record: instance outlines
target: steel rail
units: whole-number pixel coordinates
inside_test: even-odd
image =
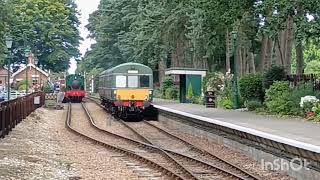
[[[188,146],[195,150],[216,160],[221,162],[237,171],[238,171],[246,176],[246,178],[255,179],[262,179],[258,177],[243,169],[221,158],[211,153],[204,149],[200,148],[181,138],[159,127],[147,121],[144,121],[142,122],[164,133],[169,136],[178,140],[184,143]]]
[[[239,179],[249,179],[246,177],[244,177],[230,171],[222,168],[216,165],[209,163],[197,158],[171,150],[160,147],[157,146],[159,148],[164,150],[172,155],[180,157],[188,161],[192,161],[202,165],[202,166],[220,171],[224,173],[232,176]],[[123,121],[121,119],[120,121],[121,123],[136,134],[140,137],[146,141],[148,141],[149,144],[156,146],[152,141],[147,138],[141,134],[136,130]],[[172,158],[176,159],[175,157]],[[251,179],[256,179],[254,178],[253,178]],[[187,168],[186,166],[185,168]]]
[[[173,179],[181,180],[185,180],[186,179],[182,177],[171,171],[159,164],[140,155],[130,150],[125,149],[120,147],[117,147],[113,145],[103,142],[91,137],[84,134],[77,130],[71,126],[71,119],[72,121],[71,115],[72,111],[72,107],[71,103],[68,103],[68,106],[66,120],[66,127],[72,132],[98,144],[103,146],[107,148],[126,155],[137,160],[142,163],[150,166],[155,169],[161,170],[166,175],[172,178]]]
[[[160,149],[166,151],[164,152],[170,153],[171,158],[176,159],[171,155],[174,155],[182,157],[186,159],[200,163],[207,167],[213,168],[228,174],[236,178],[241,179],[260,179],[260,178],[226,161],[210,153],[205,150],[199,148],[188,142],[187,142],[180,138],[156,126],[146,121],[142,121],[144,122],[160,130],[160,131],[165,133],[185,143],[189,146],[198,151],[201,153],[204,153],[232,168],[241,173],[243,175],[239,175],[235,173],[228,170],[222,168],[218,166],[204,161],[200,159],[176,152],[171,150],[156,146],[148,139],[139,133],[134,129],[126,123],[119,119],[119,120],[123,125],[134,133],[147,144],[143,143],[143,144],[149,146],[150,144],[154,148]],[[142,143],[141,141],[137,141],[120,135],[114,134],[117,136],[131,141],[135,141],[137,143]],[[107,133],[108,133],[115,134],[110,132],[100,128],[92,121],[93,125],[97,128]],[[106,109],[96,101],[91,99],[92,98],[87,98],[94,102],[100,107],[104,109]],[[195,174],[192,175],[196,176]],[[98,98],[93,98],[96,99]]]
[[[198,180],[198,178],[191,172],[182,166],[179,162],[172,158],[172,156],[165,151],[164,150],[152,145],[137,141],[133,140],[133,139],[122,136],[105,130],[97,126],[92,117],[89,111],[85,106],[83,103],[81,103],[84,110],[85,110],[87,118],[90,120],[90,123],[93,127],[101,132],[105,133],[114,137],[116,137],[130,142],[139,146],[141,146],[145,148],[146,149],[151,149],[157,151],[163,155],[167,158],[175,163],[179,168],[179,170],[185,171],[184,172],[185,174],[183,175],[188,176],[188,179],[193,179]]]

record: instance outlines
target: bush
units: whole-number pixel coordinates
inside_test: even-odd
[[[167,89],[166,88],[165,95],[166,99],[174,99],[174,100],[178,99],[178,95],[179,93],[177,88],[175,87],[171,87]]]
[[[164,98],[166,97],[166,89],[173,87],[174,87],[174,82],[172,78],[173,77],[167,76],[166,76],[162,82],[160,90],[161,92],[161,97]]]
[[[225,85],[225,78],[223,74],[219,72],[214,72],[212,73],[208,73],[204,79],[203,80],[203,92],[210,91],[214,91],[216,93],[222,90]]]
[[[188,87],[187,96],[187,97],[190,101],[194,96],[192,85],[191,82]]]
[[[161,90],[159,89],[155,89],[153,92],[153,97],[157,98],[161,98]]]
[[[262,78],[260,75],[248,74],[250,75],[246,75],[240,78],[239,83],[240,94],[244,101],[256,100],[263,101],[264,94],[262,84]]]
[[[44,87],[43,91],[46,93],[52,93],[53,91],[51,87],[51,86],[48,85]]]
[[[301,98],[301,97],[308,96],[315,96],[319,98],[319,92],[315,91],[314,92],[313,84],[311,83],[301,83],[297,85],[299,86],[294,87],[291,94],[292,100],[298,104],[300,104]]]
[[[293,110],[294,103],[291,101],[290,96],[291,91],[290,90],[289,83],[287,82],[275,82],[274,84],[270,86],[270,87],[266,92],[266,102],[265,102],[269,112],[273,114],[284,115],[288,115],[293,114],[290,112],[292,108]]]
[[[263,88],[265,89],[269,89],[270,86],[276,81],[285,81],[287,77],[285,76],[287,75],[285,70],[284,67],[278,66],[273,66],[264,74],[263,79]]]
[[[245,103],[246,108],[250,111],[255,111],[257,109],[262,107],[262,105],[261,101],[255,100],[250,100]]]
[[[281,115],[286,115],[303,116],[304,112],[303,108],[300,107],[300,103],[301,97],[308,96],[306,95],[315,96],[319,96],[319,94],[313,90],[313,88],[312,84],[300,84],[296,87],[291,89],[289,86],[288,82],[276,82],[267,90],[266,95],[266,105],[268,109],[268,111],[274,114]]]
[[[21,84],[20,86],[19,84],[18,90],[21,91],[25,91],[26,90],[26,86],[28,85],[24,84]]]
[[[203,105],[204,104],[204,100],[202,96],[195,96],[197,97],[193,97],[193,103],[196,104]]]
[[[233,102],[229,99],[223,99],[222,102],[222,106],[226,109],[232,109],[233,107]]]

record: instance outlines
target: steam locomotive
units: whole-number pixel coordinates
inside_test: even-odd
[[[64,102],[81,102],[83,98],[84,96],[85,98],[84,83],[84,77],[81,75],[75,74],[71,74],[66,77],[66,84],[65,93]]]

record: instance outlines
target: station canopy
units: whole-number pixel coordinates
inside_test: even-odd
[[[189,68],[169,68],[165,70],[165,75],[200,75],[203,79],[206,76],[207,70],[203,69]]]
[[[188,91],[192,90],[192,93],[194,97],[198,97],[203,95],[202,88],[202,82],[204,77],[206,76],[207,70],[203,69],[187,68],[170,68],[165,70],[165,75],[177,75],[179,76],[179,80],[180,102],[183,103],[189,102],[191,101],[187,96]]]

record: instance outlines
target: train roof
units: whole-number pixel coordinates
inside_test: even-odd
[[[104,71],[101,73],[102,75],[106,74],[121,73],[128,73],[129,70],[138,70],[138,73],[136,74],[152,74],[153,72],[151,68],[145,65],[138,63],[128,62],[130,63],[125,63],[121,64],[109,69]]]

